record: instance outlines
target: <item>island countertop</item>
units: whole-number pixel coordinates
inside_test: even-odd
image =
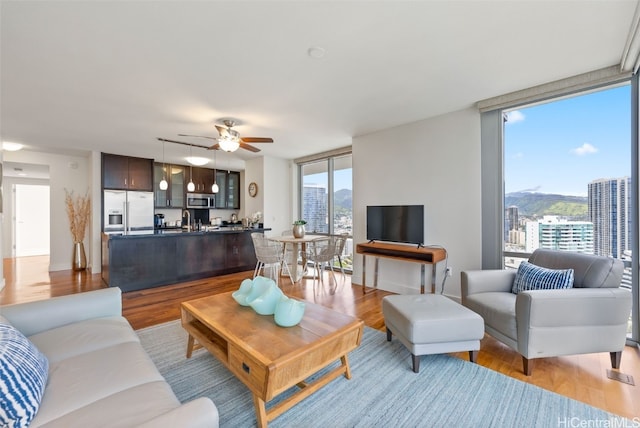
[[[240,226],[235,226],[231,227],[225,226],[216,227],[204,226],[201,230],[189,230],[182,228],[165,228],[149,230],[138,230],[128,234],[118,233],[112,233],[104,234],[109,239],[132,239],[156,237],[179,236],[193,236],[204,235],[212,233],[222,234],[231,233],[249,233],[258,232],[262,233],[270,231],[270,228],[247,228]]]
[[[235,226],[195,231],[189,231],[182,229],[165,229],[142,231],[137,231],[131,234],[102,234],[102,278],[107,285],[120,287],[125,292],[243,271],[253,271],[257,261],[250,233],[269,231],[269,228],[242,228]]]

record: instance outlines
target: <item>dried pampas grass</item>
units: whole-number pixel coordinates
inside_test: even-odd
[[[84,239],[85,233],[90,213],[90,198],[87,191],[84,197],[80,196],[74,197],[73,191],[69,192],[66,188],[65,190],[66,198],[65,196],[66,210],[69,219],[70,229],[74,243],[82,242]]]

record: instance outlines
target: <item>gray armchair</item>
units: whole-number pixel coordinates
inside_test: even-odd
[[[612,368],[619,368],[623,349],[625,345],[628,320],[631,308],[632,298],[629,291],[620,288],[624,264],[618,259],[575,253],[538,249],[531,256],[528,262],[550,269],[574,269],[574,288],[559,290],[530,290],[515,294],[511,292],[516,270],[499,270],[465,271],[461,272],[462,304],[483,317],[486,332],[522,355],[525,375],[530,375],[532,370],[532,360],[536,358],[600,352],[610,352]]]

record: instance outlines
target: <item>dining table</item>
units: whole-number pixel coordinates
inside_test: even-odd
[[[306,255],[306,244],[317,239],[327,239],[326,235],[312,235],[306,234],[299,238],[292,235],[269,236],[268,239],[282,243],[286,246],[288,244],[292,244],[293,252],[296,261],[293,265],[289,267],[294,284],[301,280],[305,276],[307,262]],[[297,261],[297,255],[300,254],[302,259],[302,269],[299,269]]]

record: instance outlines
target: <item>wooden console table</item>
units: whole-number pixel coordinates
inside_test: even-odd
[[[363,293],[365,293],[366,281],[366,256],[371,256],[375,258],[374,279],[373,288],[377,288],[378,266],[378,258],[387,258],[410,262],[416,262],[421,264],[421,286],[420,291],[423,295],[425,291],[425,265],[428,264],[432,265],[431,285],[431,292],[435,294],[436,282],[436,270],[435,265],[446,258],[447,254],[445,249],[440,247],[421,247],[389,243],[373,242],[361,243],[356,245],[356,253],[362,255],[363,268],[362,281]]]

